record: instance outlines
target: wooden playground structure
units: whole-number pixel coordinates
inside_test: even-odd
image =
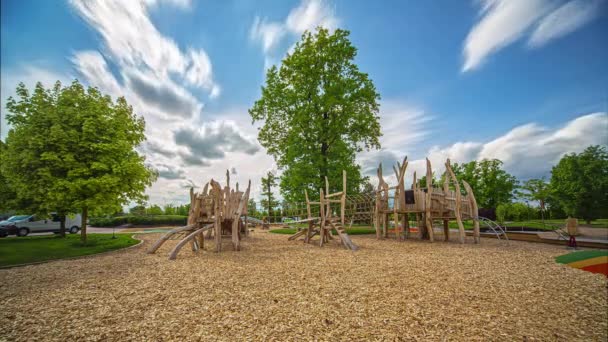
[[[236,189],[231,189],[229,172],[227,170],[226,175],[227,180],[226,186],[222,188],[220,184],[212,179],[206,183],[201,193],[195,193],[191,187],[190,192],[190,209],[186,226],[173,229],[160,238],[155,244],[148,249],[147,253],[154,254],[167,240],[180,240],[169,254],[169,259],[173,260],[184,246],[189,243],[194,252],[204,248],[205,238],[214,241],[216,253],[222,251],[222,238],[227,237],[231,238],[233,249],[237,251],[240,250],[240,239],[248,234],[246,226],[247,205],[250,192],[251,180],[245,192],[239,191],[239,186],[236,182]]]
[[[433,175],[430,161],[426,158],[426,186],[422,187],[414,172],[412,185],[410,190],[406,190],[405,183],[405,174],[408,164],[406,156],[402,163],[398,163],[393,168],[397,181],[397,185],[391,186],[384,180],[382,173],[382,163],[377,170],[379,183],[376,193],[374,213],[374,225],[378,239],[388,238],[388,228],[391,217],[394,223],[395,238],[399,240],[410,238],[411,234],[409,222],[409,214],[415,215],[420,239],[435,240],[433,225],[434,221],[443,221],[444,241],[449,241],[449,221],[454,220],[458,223],[460,244],[465,242],[465,234],[463,219],[472,219],[474,223],[473,235],[475,243],[479,243],[480,233],[477,202],[470,186],[466,181],[461,180],[467,195],[462,194],[460,185],[451,167],[450,160],[446,160],[443,187],[438,187],[432,184]]]
[[[309,200],[308,193],[305,188],[307,219],[298,221],[293,223],[308,223],[308,227],[301,230],[289,237],[289,240],[294,240],[302,236],[305,243],[310,243],[315,235],[319,235],[319,247],[334,239],[333,231],[337,232],[337,237],[339,241],[346,249],[357,250],[358,248],[351,240],[345,229],[346,187],[346,171],[343,171],[343,188],[341,192],[329,194],[329,183],[327,177],[325,177],[325,191],[320,188],[320,197],[318,202]],[[319,216],[313,218],[311,205],[319,206]]]

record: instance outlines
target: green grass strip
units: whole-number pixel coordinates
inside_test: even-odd
[[[48,235],[21,237],[9,237],[0,239],[0,266],[5,266],[67,258],[95,254],[128,247],[137,244],[139,241],[131,237],[131,234],[116,234],[116,239],[112,239],[112,234],[87,234],[87,242],[84,246],[80,241],[80,234],[76,235],[68,235],[64,238],[54,235]]]

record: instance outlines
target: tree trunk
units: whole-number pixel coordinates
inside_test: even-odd
[[[88,213],[88,209],[86,206],[82,208],[81,220],[82,218],[81,225],[81,243],[85,244],[87,241],[87,225]]]
[[[66,226],[65,228],[66,215],[64,214],[57,214],[59,215],[60,223],[60,237],[65,238],[66,234]]]

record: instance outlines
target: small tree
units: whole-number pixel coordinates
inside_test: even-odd
[[[77,80],[69,86],[63,88],[58,81],[52,90],[46,90],[39,82],[31,96],[22,82],[17,88],[18,101],[10,97],[7,103],[8,114],[7,119],[12,126],[6,140],[7,152],[3,157],[3,173],[16,190],[18,197],[31,200],[37,211],[46,212],[56,210],[64,222],[66,213],[82,212],[81,241],[86,244],[86,227],[89,212],[115,212],[131,200],[141,201],[145,199],[144,191],[156,178],[155,172],[144,165],[145,158],[137,153],[135,149],[144,139],[144,120],[136,116],[132,109],[122,97],[113,102],[111,98],[102,94],[95,88],[85,89]]]
[[[248,202],[248,216],[255,217],[257,217],[257,208],[255,200],[252,198],[250,198]]]
[[[139,215],[137,216],[145,215],[146,211],[146,209],[144,205],[137,205],[129,209],[129,213],[132,215]]]
[[[164,213],[162,208],[158,205],[153,205],[146,209],[147,214],[150,215],[163,215]]]
[[[276,184],[276,176],[272,172],[268,172],[266,177],[261,177],[262,189],[262,195],[264,198],[262,201],[262,207],[265,208],[268,216],[271,217],[273,216],[273,209],[277,204],[272,189]]]
[[[579,154],[566,154],[552,170],[551,181],[551,197],[569,216],[583,218],[588,224],[594,219],[608,216],[608,154],[605,147],[599,146],[590,146]]]
[[[543,178],[541,179],[530,179],[524,182],[524,183],[520,188],[524,191],[519,194],[522,198],[533,201],[538,201],[542,220],[544,221],[544,214],[546,207],[546,202],[550,195],[550,184]]]

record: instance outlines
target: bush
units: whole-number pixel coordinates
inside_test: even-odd
[[[498,222],[503,223],[506,221],[521,221],[539,219],[540,217],[540,212],[538,208],[529,207],[525,204],[520,202],[514,203],[505,203],[498,205],[496,211],[496,215]]]
[[[136,225],[161,225],[184,226],[187,222],[187,216],[177,215],[152,215],[146,216],[126,215],[128,216],[123,216],[100,218],[90,218],[89,225],[97,227],[114,227],[126,224]]]

